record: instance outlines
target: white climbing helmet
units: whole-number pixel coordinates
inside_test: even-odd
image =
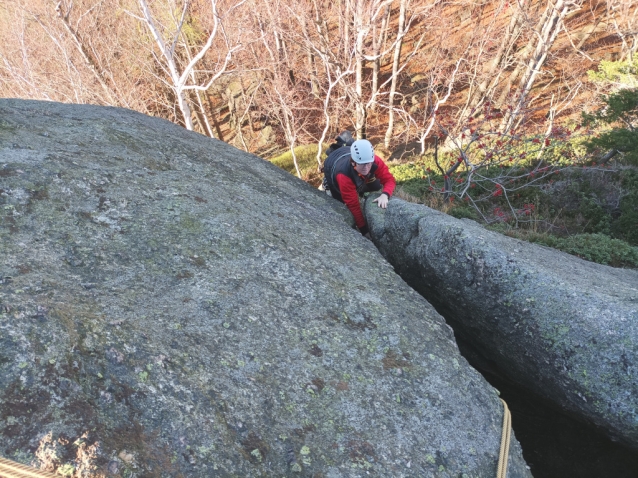
[[[351,156],[353,161],[358,164],[362,164],[369,163],[374,161],[374,152],[372,144],[368,140],[363,139],[357,140],[351,145]]]

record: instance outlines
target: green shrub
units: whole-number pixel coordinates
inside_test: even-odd
[[[587,222],[585,224],[583,228],[583,232],[588,233],[597,233],[610,234],[611,217],[607,211],[593,198],[581,194],[579,210]]]
[[[596,83],[605,84],[619,85],[626,88],[638,88],[638,57],[634,57],[633,63],[626,61],[612,61],[602,60],[598,66],[598,71],[588,71],[587,73],[590,80]]]
[[[614,239],[602,234],[580,234],[565,238],[560,238],[555,236],[539,234],[528,238],[534,242],[540,243],[563,251],[593,262],[610,265],[617,267],[627,267],[638,268],[638,247],[632,246],[626,242],[618,239]]]
[[[397,183],[405,193],[422,202],[425,196],[429,194],[432,180],[440,182],[441,177],[433,172],[438,171],[432,157],[429,157],[419,157],[410,162],[398,164],[388,163],[389,170],[393,175]]]
[[[613,232],[615,237],[619,238],[634,246],[638,246],[638,209],[634,206],[633,210],[625,210],[621,206],[621,216],[614,224]]]
[[[397,182],[406,193],[416,198],[421,199],[429,193],[429,182],[419,179],[412,179],[401,182],[397,181]]]
[[[622,176],[621,185],[626,194],[621,200],[619,205],[620,213],[620,217],[613,223],[612,232],[614,236],[624,240],[630,244],[638,247],[638,171],[634,170],[624,170]]]
[[[583,113],[583,124],[612,129],[604,129],[598,134],[590,138],[585,144],[589,152],[616,150],[621,153],[623,158],[629,163],[638,164],[638,88],[622,89],[616,92],[603,96],[605,106],[592,114]]]
[[[423,180],[427,174],[426,170],[427,166],[422,162],[411,162],[409,163],[396,165],[390,164],[388,166],[398,184],[408,181],[419,180]]]
[[[467,206],[456,206],[448,209],[448,214],[454,217],[459,219],[466,218],[474,220],[479,220],[479,216],[477,212],[474,208]]]

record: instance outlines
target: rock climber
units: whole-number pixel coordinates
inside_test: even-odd
[[[362,211],[359,199],[364,193],[382,190],[381,195],[374,200],[382,208],[386,208],[389,200],[396,186],[396,182],[392,174],[382,159],[374,154],[373,146],[368,140],[362,139],[353,142],[345,141],[345,145],[338,147],[332,146],[323,168],[324,176],[323,186],[332,197],[346,204],[353,216],[357,227],[366,238],[371,239],[369,229]]]

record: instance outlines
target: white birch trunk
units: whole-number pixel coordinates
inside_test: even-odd
[[[389,149],[394,130],[394,100],[396,93],[401,52],[403,42],[403,38],[406,32],[405,27],[406,11],[410,0],[401,0],[400,5],[399,20],[397,36],[394,53],[392,71],[392,77],[388,101],[388,126],[384,140],[384,146]]]
[[[354,19],[354,23],[356,36],[355,47],[355,59],[356,63],[355,74],[355,91],[356,115],[355,126],[357,139],[361,139],[365,138],[365,130],[367,115],[366,107],[363,98],[363,73],[364,59],[363,52],[364,40],[366,36],[366,31],[364,28],[363,16],[364,12],[364,0],[356,0],[356,7]]]
[[[387,33],[389,20],[391,11],[390,4],[385,9],[379,31],[377,36],[376,27],[373,33],[373,55],[375,58],[373,63],[372,86],[372,100],[370,103],[370,108],[375,109],[377,101],[376,102],[376,97],[379,90],[379,75],[383,56],[381,53]]]
[[[575,8],[579,8],[582,2],[558,0],[553,6],[547,8],[551,10],[545,18],[545,22],[541,26],[540,31],[537,30],[538,38],[538,42],[534,51],[521,78],[517,94],[516,104],[511,113],[505,115],[501,130],[505,132],[509,131],[517,117],[522,113],[527,97],[533,86],[536,78],[545,61],[550,50],[553,45],[558,34],[561,29],[562,21],[569,12]]]
[[[175,50],[184,22],[189,3],[185,2],[182,12],[182,16],[173,40],[169,47],[156,25],[146,0],[138,0],[143,16],[141,20],[145,22],[158,46],[166,63],[174,92],[178,102],[178,106],[182,114],[185,126],[189,130],[193,130],[193,125],[191,109],[187,95],[187,90],[205,91],[226,71],[233,54],[240,46],[229,47],[223,64],[208,81],[205,85],[187,85],[188,80],[194,68],[209,50],[220,28],[220,18],[217,11],[217,0],[211,0],[211,6],[213,17],[212,29],[206,42],[186,66],[180,71],[175,58]],[[231,6],[231,9],[237,8],[243,4],[243,0]]]

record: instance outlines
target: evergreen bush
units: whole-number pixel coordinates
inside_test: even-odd
[[[580,234],[566,238],[556,238],[549,241],[554,243],[549,245],[563,251],[580,257],[590,261],[602,264],[607,264],[616,267],[638,267],[638,247],[631,246],[626,242],[618,239],[614,239],[604,234]]]
[[[597,72],[587,72],[592,80],[612,87],[614,92],[603,97],[604,106],[593,114],[583,113],[583,121],[585,125],[612,127],[603,131],[585,143],[590,152],[602,150],[606,152],[615,150],[621,153],[627,162],[638,165],[638,57],[632,62],[601,62]]]

